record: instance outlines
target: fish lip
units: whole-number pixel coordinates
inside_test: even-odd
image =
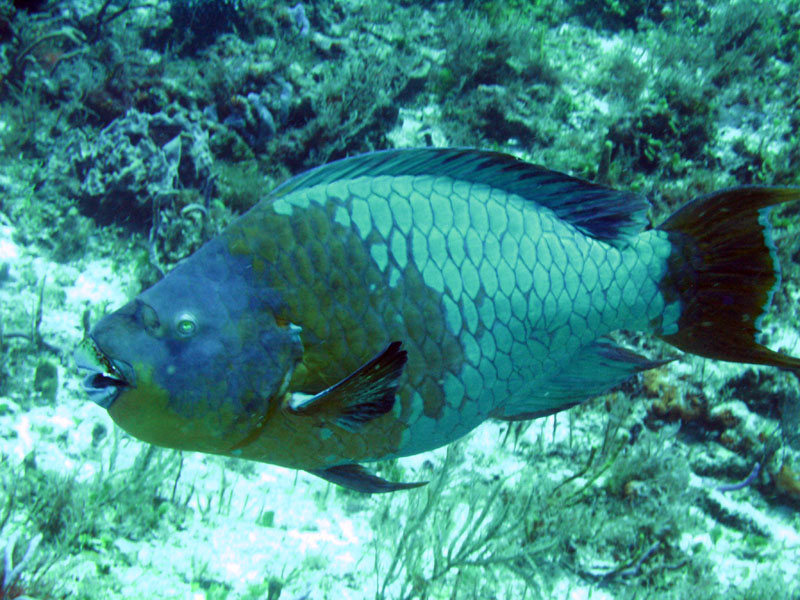
[[[79,370],[89,372],[82,380],[82,388],[92,401],[104,408],[108,409],[124,390],[136,387],[135,372],[131,365],[125,361],[112,358],[102,351],[94,339],[87,339],[85,346],[80,348],[75,352],[74,357]]]

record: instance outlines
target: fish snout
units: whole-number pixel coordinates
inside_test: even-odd
[[[82,381],[82,388],[92,401],[104,408],[108,409],[122,392],[129,388],[135,387],[135,372],[131,365],[124,361],[112,359],[100,350],[98,346],[91,338],[87,338],[76,349],[73,356],[79,371],[89,371]]]

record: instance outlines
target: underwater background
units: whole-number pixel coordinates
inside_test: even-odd
[[[696,195],[741,184],[800,185],[800,1],[676,1],[583,0],[414,2],[374,0],[286,3],[261,0],[75,0],[28,2],[0,1],[0,551],[0,598],[280,599],[800,598],[800,403],[797,377],[774,369],[723,363],[686,355],[567,412],[528,423],[488,422],[450,447],[378,466],[379,474],[393,480],[431,480],[424,488],[373,497],[349,491],[303,473],[262,464],[151,447],[124,434],[84,393],[71,355],[88,325],[153,283],[290,175],[351,154],[394,147],[466,146],[503,151],[548,167],[649,197],[653,224]],[[772,224],[784,275],[761,341],[788,354],[798,354],[799,206],[789,205],[773,212]],[[648,336],[622,331],[616,340],[655,359],[680,354]]]

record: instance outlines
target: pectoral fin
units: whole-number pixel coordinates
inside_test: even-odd
[[[363,493],[383,493],[419,487],[428,483],[426,482],[418,482],[408,483],[387,481],[371,473],[359,464],[346,464],[325,469],[311,470],[309,472],[319,477],[336,484]]]
[[[333,386],[313,396],[293,395],[286,408],[295,415],[322,417],[353,433],[364,423],[377,418],[389,412],[394,405],[399,378],[407,361],[407,352],[401,349],[401,342],[395,341],[388,345],[385,350],[344,379]]]

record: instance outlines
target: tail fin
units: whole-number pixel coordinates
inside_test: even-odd
[[[769,308],[774,293],[780,284],[780,269],[770,231],[768,213],[771,206],[800,198],[800,189],[743,187],[720,191],[694,200],[669,217],[659,228],[668,233],[673,245],[669,271],[661,288],[667,297],[676,295],[682,304],[677,333],[660,336],[667,342],[687,352],[721,360],[769,365],[800,372],[800,359],[775,352],[756,342],[761,319]]]

